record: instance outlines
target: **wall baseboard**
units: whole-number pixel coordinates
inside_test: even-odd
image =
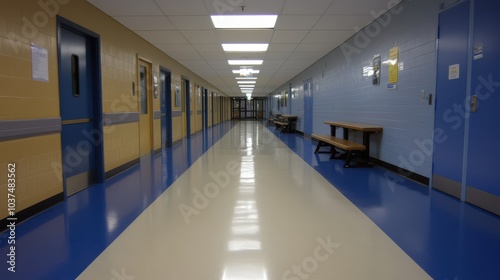
[[[15,217],[18,219],[15,222],[16,226],[20,223],[45,210],[63,201],[64,201],[64,193],[62,192],[29,207],[16,213]],[[6,230],[8,224],[12,221],[8,221],[6,217],[0,221],[0,233]]]
[[[105,180],[106,180],[128,169],[140,163],[140,159],[138,158],[136,159],[131,161],[113,169],[106,172],[105,173]]]

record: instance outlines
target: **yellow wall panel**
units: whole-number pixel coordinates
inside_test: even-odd
[[[105,172],[111,170],[129,162],[139,158],[139,147],[138,122],[133,123],[119,124],[118,125],[106,126],[104,132]]]
[[[42,136],[26,138],[17,140],[1,141],[0,144],[0,178],[7,178],[7,167],[9,163],[16,163],[16,213],[33,205],[32,200],[41,201],[47,199],[56,194],[63,192],[62,179],[61,171],[53,164],[61,162],[61,143],[59,134],[51,134]],[[7,183],[4,179],[0,184],[0,201],[7,201]],[[0,207],[0,219],[7,217],[7,207],[3,202]]]
[[[179,140],[182,139],[182,117],[173,117],[172,122],[172,141],[174,142]]]
[[[155,119],[153,123],[154,139],[154,150],[160,149],[162,148],[161,137],[161,120],[159,119]]]
[[[58,68],[57,51],[58,46],[56,16],[59,15],[100,35],[101,52],[102,104],[104,113],[114,113],[139,112],[137,88],[137,56],[145,57],[153,63],[153,75],[159,76],[159,66],[170,69],[172,78],[171,89],[172,107],[175,107],[175,86],[181,87],[181,76],[190,80],[192,94],[195,85],[205,88],[214,87],[192,72],[86,1],[53,1],[57,5],[57,15],[43,10],[39,5],[44,1],[3,1],[0,15],[0,120],[39,119],[60,117]],[[23,188],[23,197],[18,199],[18,207],[28,207],[62,191],[61,174],[52,167],[54,162],[61,164],[61,146],[59,134],[55,134],[9,141],[0,141],[0,174],[5,175],[4,165],[9,160],[19,162],[20,184],[30,185]],[[104,144],[105,172],[139,158],[139,123],[128,123],[104,127]],[[31,43],[47,49],[49,64],[49,82],[32,81],[31,64]],[[173,121],[173,141],[177,141],[186,135],[185,127],[181,122],[186,118],[176,117]],[[161,147],[160,120],[154,122],[153,133],[155,148]],[[160,110],[160,97],[153,100],[153,110]],[[196,117],[194,127],[201,129],[201,119]],[[2,202],[6,196],[4,185],[0,193]],[[6,208],[0,208],[1,217],[5,217]],[[37,14],[46,13],[45,17],[36,17]],[[131,89],[134,82],[136,93]],[[173,110],[181,110],[180,105]]]

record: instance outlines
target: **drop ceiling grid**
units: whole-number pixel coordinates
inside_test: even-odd
[[[264,59],[263,65],[254,67],[261,70],[254,94],[264,96],[273,91],[337,47],[354,34],[356,30],[365,26],[375,18],[382,11],[387,10],[394,1],[384,0],[260,0],[186,0],[179,1],[169,0],[86,0],[107,14],[113,17],[119,22],[142,37],[210,83],[231,96],[243,96],[235,80],[236,75],[230,72],[238,67],[228,66],[227,59]],[[218,14],[278,14],[277,26],[272,30],[215,30],[209,16]],[[224,53],[220,43],[234,43],[247,42],[254,42],[270,43],[268,51],[263,54]],[[240,6],[245,6],[242,13]],[[238,4],[231,7],[230,3]]]

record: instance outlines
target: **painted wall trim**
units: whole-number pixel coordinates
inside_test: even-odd
[[[61,130],[61,118],[48,118],[44,119],[37,119],[15,120],[8,120],[0,121],[0,141],[10,140],[37,136],[46,134],[59,133]]]
[[[137,112],[123,112],[121,113],[103,113],[103,120],[104,126],[107,126],[121,124],[134,122],[138,122],[139,120],[139,113]]]
[[[55,195],[27,208],[16,213],[17,223],[19,223],[57,204],[64,201],[64,193],[62,192]],[[7,229],[8,222],[6,217],[0,221],[0,233]]]
[[[453,196],[456,198],[460,199],[461,198],[462,186],[461,182],[458,182],[448,178],[441,176],[442,175],[433,174],[432,181],[432,187],[443,192]]]
[[[470,203],[481,208],[500,216],[500,197],[495,195],[475,188],[467,185],[466,192],[466,202]]]
[[[161,111],[157,110],[159,111],[154,111],[153,114],[153,118],[156,119],[161,119]]]
[[[140,163],[140,159],[138,158],[137,158],[113,169],[106,172],[105,173],[105,178],[106,180],[118,174],[127,170]]]

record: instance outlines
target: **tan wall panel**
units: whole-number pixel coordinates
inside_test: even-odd
[[[179,140],[183,138],[182,134],[183,130],[182,129],[182,117],[174,117],[172,120],[172,141],[174,142]]]
[[[104,127],[104,148],[105,168],[105,172],[111,170],[131,161],[139,158],[139,140],[138,135],[139,125],[137,121],[133,123],[129,123],[109,126]]]
[[[16,213],[29,207],[38,202],[49,198],[54,195],[63,192],[61,165],[61,143],[59,134],[53,134],[41,136],[0,142],[0,178],[7,178],[7,167],[9,163],[16,163],[16,193]],[[0,183],[0,201],[7,202],[7,181],[3,179]],[[0,219],[7,217],[7,205],[4,203],[0,203]]]
[[[38,22],[34,15],[43,11],[37,1],[3,1],[0,11],[0,104],[0,120],[51,118],[60,117],[57,51],[57,30],[56,15],[48,15],[48,22]],[[153,63],[153,75],[158,75],[160,65],[170,70],[172,78],[172,103],[175,107],[175,85],[181,85],[181,76],[188,77],[192,85],[196,84],[206,88],[214,87],[192,72],[86,1],[75,0],[61,4],[57,0],[59,15],[100,35],[101,51],[102,101],[103,113],[138,112],[138,94],[131,89],[133,81],[137,92],[137,54]],[[138,158],[139,153],[139,132],[138,123],[130,123],[104,127],[105,172]],[[61,164],[61,147],[59,133],[49,142],[58,144],[49,150],[38,141],[47,136],[0,142],[1,162],[24,160],[43,157],[46,152],[56,153],[57,163]],[[19,184],[32,180],[34,186],[22,190],[23,197],[18,200],[18,207],[28,207],[62,191],[62,182],[52,185],[47,181],[50,177],[48,173],[37,177],[20,178]],[[48,50],[49,66],[49,82],[32,81],[31,68],[31,42]],[[185,130],[180,118],[174,118],[173,123],[173,141],[180,140]],[[160,135],[160,128],[155,122],[154,129],[155,148]],[[153,100],[153,110],[160,110],[160,98]],[[28,171],[32,164],[27,165],[23,163],[19,170],[21,174]],[[26,25],[22,18],[28,19],[33,28]],[[45,168],[53,168],[45,161]]]
[[[160,149],[162,148],[161,137],[161,121],[160,119],[156,119],[153,121],[154,139],[154,150]]]

